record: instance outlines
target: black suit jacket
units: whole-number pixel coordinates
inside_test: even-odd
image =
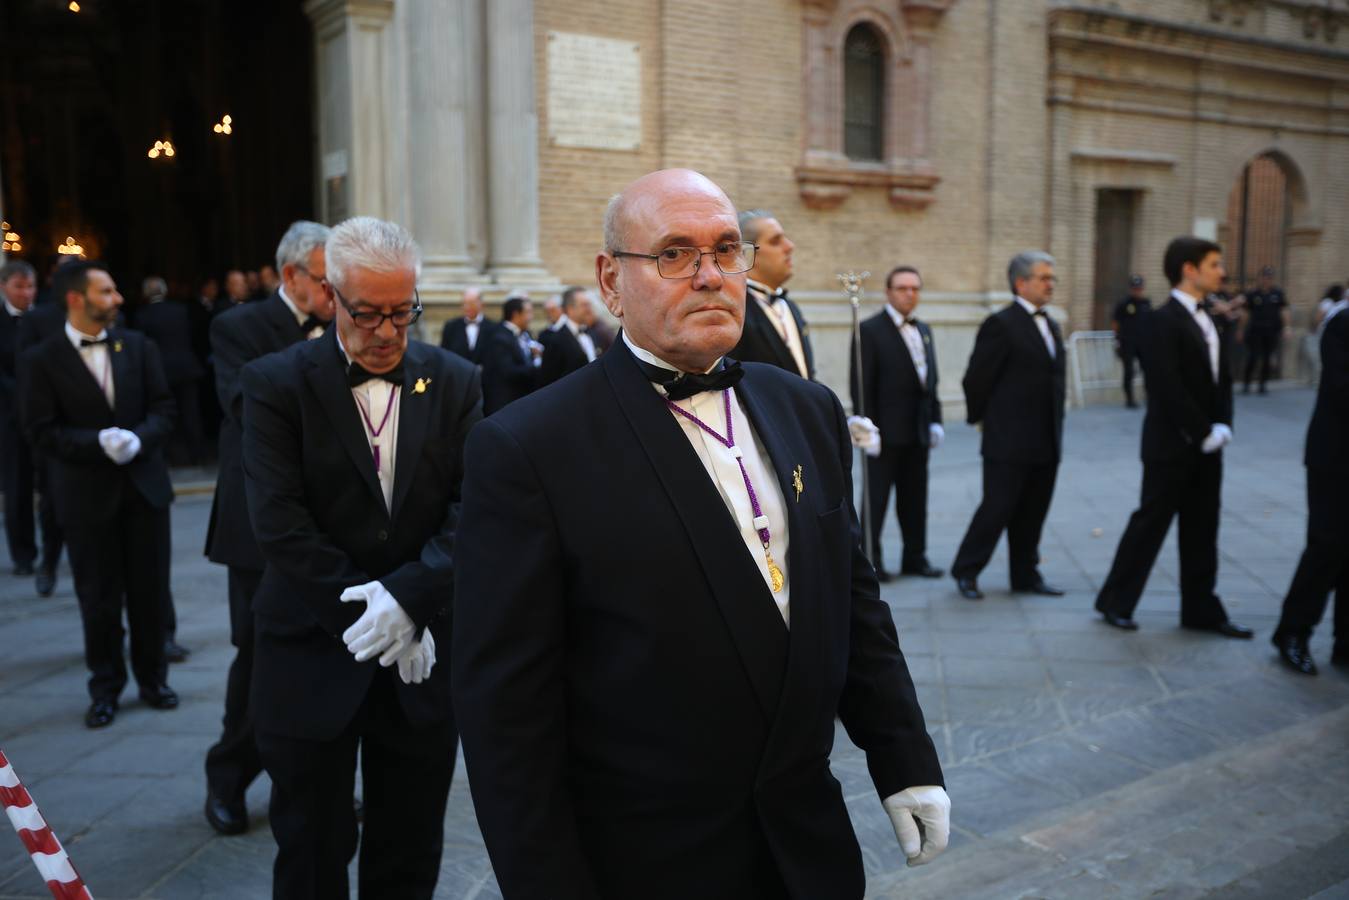
[[[859,398],[855,349],[850,354],[850,384],[854,411],[869,417],[880,430],[883,447],[930,445],[930,424],[942,422],[941,405],[937,395],[938,373],[930,326],[920,320],[916,326],[922,338],[926,361],[926,380],[920,381],[909,350],[888,312],[883,311],[860,323],[864,398]]]
[[[1215,424],[1232,425],[1232,387],[1227,340],[1219,330],[1218,382],[1214,382],[1207,345],[1198,323],[1179,301],[1173,298],[1147,317],[1143,347],[1144,374],[1148,397],[1141,442],[1141,456],[1144,461],[1172,461],[1199,453],[1201,445]]]
[[[479,326],[479,333],[472,350],[468,347],[467,328],[467,321],[461,316],[446,322],[442,330],[440,346],[461,357],[479,365],[483,365],[490,336],[500,325],[483,316]]]
[[[764,295],[752,286],[747,286],[745,319],[741,339],[730,355],[737,360],[761,362],[777,366],[795,374],[800,374],[797,365],[790,351],[774,325],[755,298]],[[815,378],[815,367],[808,326],[794,301],[783,297],[793,317],[802,343],[803,354],[810,379]]]
[[[137,310],[134,319],[134,327],[153,340],[159,348],[168,382],[174,384],[199,379],[204,372],[192,348],[192,329],[188,310],[183,304],[173,301],[165,300],[147,305]]]
[[[18,398],[16,341],[22,317],[12,316],[4,305],[0,302],[0,426],[13,431],[18,427]]]
[[[292,312],[277,293],[263,301],[238,305],[215,317],[210,324],[210,342],[215,374],[216,391],[224,417],[220,425],[217,480],[204,551],[210,560],[216,563],[259,571],[264,568],[264,560],[253,535],[248,513],[242,462],[243,402],[240,372],[247,363],[305,340]]]
[[[365,610],[365,604],[338,601],[344,588],[379,579],[421,630],[429,627],[436,640],[438,663],[428,680],[419,685],[396,684],[401,705],[414,726],[441,721],[451,715],[448,660],[455,532],[462,475],[462,448],[470,428],[482,417],[479,375],[470,363],[430,345],[410,340],[404,360],[406,379],[400,404],[392,510],[386,509],[366,435],[346,378],[346,367],[332,329],[322,337],[251,362],[242,371],[244,403],[243,462],[250,519],[267,567],[253,601],[257,637],[251,703],[257,729],[312,740],[332,740],[348,724],[365,697],[379,662],[357,663],[339,638]],[[417,379],[426,379],[423,393],[412,390]]]
[[[454,651],[455,703],[479,822],[504,896],[519,898],[751,896],[749,867],[766,847],[795,897],[850,898],[864,891],[860,852],[829,759],[837,716],[861,748],[882,797],[911,785],[942,783],[941,771],[872,568],[861,554],[850,472],[852,453],[842,409],[831,391],[766,365],[747,364],[737,394],[777,474],[789,515],[790,632],[720,496],[686,437],[621,340],[595,364],[512,405],[479,425],[469,440],[456,581]],[[609,465],[611,489],[597,493],[593,480],[575,475]],[[796,498],[791,474],[800,465],[805,490]]]
[[[1059,327],[1051,317],[1047,319],[1056,350],[1052,359],[1032,315],[1015,302],[988,317],[980,326],[963,382],[969,424],[982,424],[982,456],[989,460],[1034,464],[1057,463],[1061,457],[1065,391],[1065,352]]]
[[[1322,369],[1315,406],[1308,430],[1304,460],[1306,466],[1333,470],[1341,480],[1347,478],[1346,465],[1349,461],[1349,313],[1342,311],[1331,318],[1325,325],[1320,341]]]
[[[518,337],[508,328],[503,325],[494,329],[488,337],[488,344],[484,349],[483,370],[484,414],[490,415],[510,403],[532,392],[537,385],[540,368],[534,365],[532,354],[522,349]]]
[[[175,408],[155,345],[137,332],[114,328],[108,330],[115,408],[110,408],[103,392],[62,329],[24,352],[20,369],[20,388],[25,399],[21,416],[28,439],[52,464],[52,487],[58,520],[64,525],[104,521],[115,516],[124,490],[137,490],[153,508],[168,508],[174,495],[161,448],[173,430]],[[116,426],[136,432],[142,444],[140,453],[126,465],[114,465],[99,445],[98,431]]]
[[[589,361],[576,335],[572,333],[569,327],[564,326],[550,332],[551,336],[547,341],[542,341],[544,349],[538,376],[538,382],[540,386],[548,385],[587,365]]]

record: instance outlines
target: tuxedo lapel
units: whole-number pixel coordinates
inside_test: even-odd
[[[403,386],[398,417],[397,453],[391,515],[395,521],[416,474],[430,419],[440,405],[434,391],[443,390],[446,386],[432,380],[426,353],[417,341],[409,341],[404,360],[405,382]],[[412,387],[421,378],[431,382],[422,393],[417,393]]]
[[[747,319],[755,327],[777,358],[777,365],[792,372],[798,372],[798,367],[786,343],[769,317],[772,313],[765,310],[758,300],[758,294],[751,289],[747,293]]]
[[[788,648],[788,631],[755,562],[748,557],[743,540],[715,486],[666,405],[640,371],[625,343],[620,340],[600,359],[620,407],[652,465],[652,471],[681,520],[741,659],[767,723],[772,721],[778,708]]]
[[[85,395],[84,403],[95,404],[92,408],[106,411],[110,417],[113,411],[108,404],[106,395],[95,378],[86,365],[83,358],[62,330],[50,336],[47,340],[53,343],[58,363],[58,372],[69,373],[69,379],[74,389]]]
[[[275,293],[266,302],[267,306],[265,310],[266,318],[282,346],[288,346],[303,338],[300,328],[285,301],[281,299],[279,293]]]
[[[886,312],[882,311],[880,315],[885,319],[882,323],[883,331],[890,332],[886,340],[891,349],[891,353],[899,360],[898,365],[911,379],[914,383],[919,385],[921,390],[926,388],[920,381],[909,350],[899,327],[895,326],[894,322]]]
[[[109,331],[106,348],[110,365],[110,374],[114,388],[114,422],[130,421],[131,416],[129,406],[132,400],[133,362],[130,351],[125,347],[117,331]]]
[[[918,328],[922,338],[927,370],[927,377],[922,386],[925,393],[934,391],[937,374],[935,352],[933,347],[930,327],[925,323],[919,323]]]
[[[1055,343],[1055,355],[1051,360],[1049,348],[1045,344],[1044,338],[1035,321],[1035,317],[1022,308],[1020,303],[1014,301],[1013,305],[1019,314],[1016,319],[1024,323],[1021,327],[1023,340],[1033,340],[1035,345],[1048,361],[1053,364],[1062,358],[1062,348],[1052,325],[1050,325],[1050,331]]]
[[[355,402],[347,382],[340,350],[337,346],[335,328],[305,348],[309,364],[306,370],[306,380],[328,416],[339,441],[347,452],[370,490],[382,507],[384,502],[383,493],[379,485],[372,454]]]
[[[1203,353],[1206,369],[1208,357],[1208,346],[1201,328],[1193,315],[1178,301],[1173,298],[1168,302],[1167,307],[1173,316],[1177,318],[1183,331],[1190,336],[1192,343],[1196,345],[1197,349]]]

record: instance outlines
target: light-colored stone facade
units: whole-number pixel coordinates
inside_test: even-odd
[[[844,269],[869,270],[868,299],[876,307],[884,273],[899,261],[917,265],[926,277],[922,312],[937,336],[944,399],[958,406],[959,382],[977,323],[1007,296],[1005,263],[1018,249],[1045,248],[1059,259],[1058,312],[1068,331],[1093,327],[1098,189],[1134,191],[1128,268],[1146,275],[1154,299],[1166,295],[1159,259],[1169,238],[1206,229],[1221,240],[1231,234],[1230,198],[1246,164],[1263,155],[1278,161],[1289,183],[1284,282],[1302,330],[1324,286],[1349,272],[1349,0],[1118,0],[1061,4],[1044,0],[745,0],[728,8],[724,3],[578,0],[311,0],[308,7],[317,25],[322,158],[347,150],[347,212],[391,215],[411,224],[432,258],[423,295],[448,316],[464,284],[487,284],[489,301],[522,283],[538,296],[566,283],[591,284],[604,204],[611,194],[646,171],[668,166],[697,167],[723,186],[737,205],[773,209],[797,246],[791,291],[810,319],[821,379],[839,389],[845,384],[849,310],[833,276]],[[548,138],[549,42],[559,35],[584,35],[627,42],[640,84],[640,141],[634,150],[556,145]],[[877,163],[850,162],[841,152],[841,41],[853,23],[868,22],[886,43],[885,157]]]

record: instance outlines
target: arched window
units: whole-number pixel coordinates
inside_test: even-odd
[[[844,152],[849,159],[881,161],[884,157],[885,87],[885,54],[882,39],[870,24],[860,23],[851,28],[847,35],[844,48]]]

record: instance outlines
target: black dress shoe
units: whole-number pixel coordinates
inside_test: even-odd
[[[114,721],[118,706],[115,700],[102,699],[93,701],[85,717],[85,723],[87,727],[92,729],[108,726]]]
[[[896,574],[887,571],[879,566],[875,566],[875,572],[878,582],[884,584],[894,582],[897,578]]]
[[[13,568],[13,575],[19,577],[34,575],[34,568],[31,562],[16,563]]]
[[[1286,666],[1304,675],[1317,675],[1317,669],[1309,651],[1307,638],[1294,635],[1280,636],[1276,635],[1270,640],[1278,650],[1280,658]]]
[[[36,591],[40,597],[50,597],[53,593],[56,582],[56,574],[54,568],[39,567],[36,573],[35,582]]]
[[[1229,619],[1212,626],[1193,626],[1182,623],[1182,627],[1192,630],[1204,631],[1235,639],[1252,639],[1255,632],[1250,628],[1234,622]]]
[[[1103,619],[1108,625],[1122,630],[1131,631],[1137,631],[1139,627],[1137,622],[1132,618],[1124,616],[1108,611],[1102,610]]]
[[[159,710],[175,709],[179,704],[178,694],[166,685],[161,684],[149,687],[142,687],[139,692],[140,699],[151,707]]]
[[[1042,578],[1036,581],[1027,585],[1013,586],[1012,590],[1015,592],[1057,597],[1065,594],[1064,590],[1046,583]]]
[[[926,559],[917,564],[902,566],[900,574],[902,575],[917,576],[927,578],[938,578],[944,575],[944,570],[934,567]]]
[[[217,833],[227,836],[242,834],[248,829],[246,808],[242,799],[231,802],[224,801],[208,790],[205,806],[205,816],[208,822]]]
[[[190,654],[189,650],[171,639],[165,641],[164,652],[166,661],[170,663],[181,663],[185,661]]]
[[[976,578],[970,577],[957,577],[956,581],[959,594],[965,599],[970,600],[981,600],[984,596],[978,587]]]

